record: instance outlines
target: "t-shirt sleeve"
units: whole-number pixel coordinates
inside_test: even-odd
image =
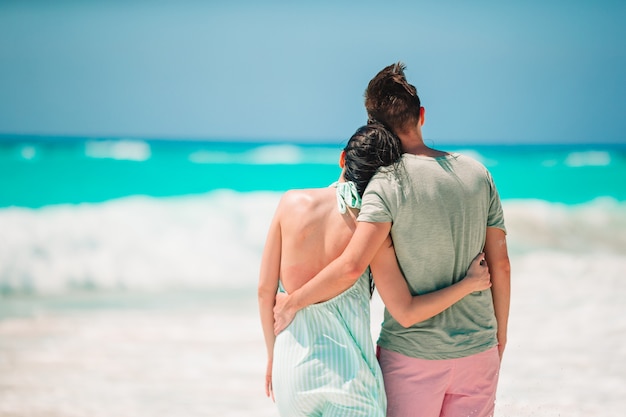
[[[390,198],[389,194],[391,190],[388,181],[385,180],[384,175],[377,173],[370,181],[363,195],[362,200],[361,209],[357,220],[363,222],[381,223],[393,221],[393,214],[392,209],[389,204]]]
[[[497,228],[503,230],[506,234],[506,230],[504,220],[504,215],[500,198],[498,192],[491,174],[487,170],[487,177],[490,189],[490,200],[488,216],[487,221],[487,227],[492,227]]]

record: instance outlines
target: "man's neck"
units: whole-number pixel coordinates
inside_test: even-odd
[[[420,156],[434,157],[438,157],[447,155],[447,153],[433,149],[429,147],[424,144],[423,139],[419,131],[413,131],[407,133],[398,135],[400,139],[404,153],[407,153]]]

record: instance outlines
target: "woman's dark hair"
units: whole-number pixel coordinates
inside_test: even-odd
[[[348,141],[344,149],[345,155],[345,166],[344,179],[355,183],[358,193],[362,196],[368,183],[372,177],[380,167],[392,165],[400,160],[402,153],[401,143],[397,136],[387,129],[380,123],[370,123],[359,128]]]
[[[391,165],[397,163],[400,159],[402,155],[402,149],[400,139],[380,123],[373,122],[359,128],[349,140],[344,149],[345,154],[344,179],[355,183],[358,193],[362,196],[370,180],[379,168]],[[373,275],[369,271],[370,297],[373,295],[374,287]]]

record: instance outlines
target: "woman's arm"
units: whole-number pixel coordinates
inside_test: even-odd
[[[309,305],[329,299],[341,293],[352,286],[366,269],[381,244],[389,234],[391,223],[380,223],[358,222],[353,236],[342,254],[323,269],[314,277],[301,287],[288,295],[277,300],[274,310],[275,324],[273,333],[278,334],[288,326],[295,316],[296,312]]]
[[[483,252],[475,257],[464,279],[446,288],[426,294],[413,296],[410,292],[408,285],[399,268],[391,239],[388,236],[386,241],[381,246],[370,265],[377,290],[388,311],[402,326],[407,327],[430,318],[440,313],[472,292],[485,290],[491,286],[489,271],[484,259]]]
[[[273,351],[275,342],[273,309],[277,291],[280,271],[281,251],[281,233],[279,217],[280,204],[270,226],[265,245],[261,261],[258,288],[258,299],[261,322],[267,351],[267,365],[265,381],[265,391],[267,396],[273,399],[272,378]]]

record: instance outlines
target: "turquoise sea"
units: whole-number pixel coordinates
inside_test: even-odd
[[[0,137],[0,208],[13,206],[35,208],[57,204],[97,203],[133,195],[164,197],[204,194],[221,188],[239,192],[264,191],[282,191],[292,188],[318,187],[333,181],[338,174],[337,161],[343,142],[318,144],[299,144],[154,140]],[[585,203],[600,197],[610,197],[620,201],[626,200],[626,144],[610,145],[524,145],[512,146],[490,145],[444,145],[441,149],[469,154],[484,163],[493,174],[503,199],[536,199],[567,204]]]
[[[280,143],[31,137],[7,137],[0,142],[0,294],[61,292],[76,289],[151,289],[253,285],[267,225],[280,194],[290,188],[325,187],[339,176],[338,157],[345,142],[309,144]],[[551,250],[568,250],[571,245],[597,242],[622,252],[622,238],[615,234],[626,225],[626,145],[535,145],[513,146],[483,145],[441,146],[445,150],[468,154],[485,164],[492,174],[506,208],[506,221],[514,228],[518,223],[522,233],[510,235],[512,250],[527,250],[545,241],[555,242]],[[218,280],[219,273],[199,274],[197,267],[210,266],[211,271],[231,271],[228,280]],[[565,231],[559,228],[566,224],[573,229]],[[535,230],[534,236],[527,236],[527,230]]]
[[[274,404],[263,396],[265,353],[256,304],[257,274],[266,231],[281,193],[290,188],[324,187],[339,177],[338,157],[344,142],[313,144],[1,136],[0,141],[0,417],[79,416],[277,416]],[[626,145],[429,145],[436,148],[467,154],[483,162],[492,173],[503,202],[513,274],[509,342],[501,374],[497,416],[621,416],[626,388],[626,312],[624,304],[626,289]],[[372,306],[372,331],[375,339],[383,306],[374,298]]]

